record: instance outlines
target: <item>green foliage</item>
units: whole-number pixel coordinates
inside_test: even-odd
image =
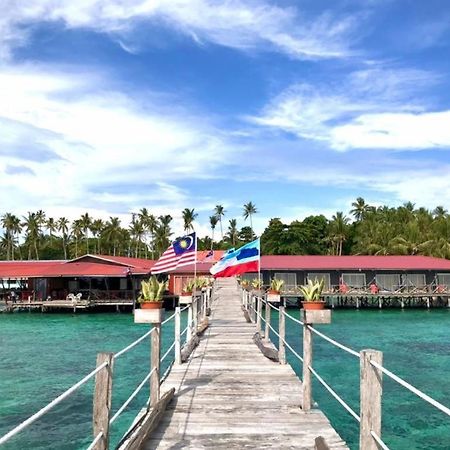
[[[278,278],[272,278],[270,286],[271,290],[278,291],[276,292],[281,292],[282,289],[284,285],[284,280],[276,279]]]
[[[316,278],[314,281],[310,280],[309,279],[307,284],[299,287],[299,291],[303,296],[305,301],[320,301],[321,297],[324,287],[324,280],[323,278],[319,282]]]
[[[155,276],[153,276],[147,280],[141,280],[141,291],[137,301],[141,303],[148,302],[158,302],[162,300],[164,292],[168,286],[168,281],[159,282]]]
[[[262,286],[263,284],[261,279],[257,278],[256,278],[252,280],[251,284],[253,288],[257,290],[262,288]]]
[[[249,280],[245,279],[240,281],[240,284],[243,289],[248,289],[250,285],[250,284]]]
[[[182,291],[184,292],[182,293],[190,294],[195,290],[196,286],[196,282],[194,279],[190,279],[192,280],[188,280],[184,285]]]

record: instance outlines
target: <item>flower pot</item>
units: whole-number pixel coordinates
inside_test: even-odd
[[[280,292],[273,290],[269,290],[267,293],[267,300],[268,302],[279,303],[281,299]]]
[[[263,297],[265,293],[265,291],[261,289],[253,289],[251,292],[252,295],[259,297]]]
[[[192,302],[192,293],[185,293],[183,292],[179,297],[179,303],[180,305],[184,305],[191,304]]]
[[[304,310],[321,310],[325,309],[326,303],[325,301],[303,301],[302,304]]]
[[[161,307],[157,308],[151,308],[153,309],[146,308],[136,309],[134,312],[134,323],[159,324],[162,322],[164,311]],[[158,306],[162,306],[162,302],[152,302],[157,304]]]
[[[141,305],[141,309],[150,309],[148,310],[155,309],[161,309],[163,304],[162,300],[158,302],[142,302]]]

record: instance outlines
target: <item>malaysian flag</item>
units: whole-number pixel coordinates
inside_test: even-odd
[[[195,232],[185,236],[174,241],[162,255],[153,267],[151,271],[152,274],[157,274],[172,271],[180,267],[190,265],[196,263],[197,247],[196,236]]]

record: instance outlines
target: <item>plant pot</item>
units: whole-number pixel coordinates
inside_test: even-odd
[[[184,305],[191,304],[192,302],[192,293],[182,293],[179,297],[179,303],[180,305]]]
[[[326,303],[325,301],[303,301],[302,304],[304,310],[321,310],[325,309]]]
[[[266,292],[270,295],[280,295],[280,292],[273,289],[270,289]]]
[[[281,301],[281,297],[279,292],[277,291],[269,290],[267,294],[267,301],[270,302],[274,303],[278,303]]]
[[[163,302],[151,302],[157,306],[150,309],[146,308],[136,309],[134,312],[134,323],[159,324],[163,321],[164,309],[161,308]]]
[[[161,309],[163,305],[163,302],[161,301],[157,302],[142,302],[141,305],[141,309],[153,310],[156,309]]]
[[[265,293],[266,292],[262,289],[253,289],[251,292],[252,295],[259,297],[263,297]]]

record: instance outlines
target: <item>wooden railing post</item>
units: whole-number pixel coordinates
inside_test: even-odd
[[[176,306],[175,311],[175,363],[177,364],[181,364],[181,312],[181,308]]]
[[[188,306],[188,322],[187,326],[188,326],[186,341],[188,342],[191,339],[193,327],[193,302],[194,300],[192,298],[192,304],[191,302]]]
[[[111,407],[112,389],[113,361],[114,353],[99,353],[97,356],[97,367],[106,362],[109,364],[95,375],[95,387],[93,405],[93,432],[94,438],[101,432],[104,434],[94,448],[96,450],[107,450],[109,446],[109,424]]]
[[[270,332],[271,311],[271,309],[269,304],[267,300],[266,299],[265,306],[265,327],[264,336],[265,340],[269,340]]]
[[[371,431],[375,432],[381,438],[381,408],[382,386],[382,372],[370,363],[372,360],[382,366],[382,352],[373,350],[362,350],[360,353],[360,414],[361,418],[360,427],[360,448],[366,450],[378,450],[378,445],[371,434]]]
[[[152,407],[156,405],[159,401],[160,397],[160,364],[161,342],[161,323],[155,323],[154,328],[151,334],[151,365],[150,370],[155,369],[150,378],[150,406]]]
[[[193,310],[193,333],[194,335],[197,331],[198,327],[198,297],[194,295],[192,304]]]
[[[303,331],[303,377],[302,381],[303,397],[302,409],[305,411],[311,410],[312,400],[311,373],[308,366],[312,366],[313,349],[312,344],[312,333],[308,327],[311,326],[304,322]]]
[[[260,334],[262,329],[261,324],[262,304],[262,300],[260,297],[256,297],[257,307],[256,305],[257,311],[257,318],[256,316],[257,330]]]
[[[286,348],[284,342],[286,340],[285,325],[285,307],[281,306],[280,305],[279,312],[279,360],[280,364],[286,364]]]

